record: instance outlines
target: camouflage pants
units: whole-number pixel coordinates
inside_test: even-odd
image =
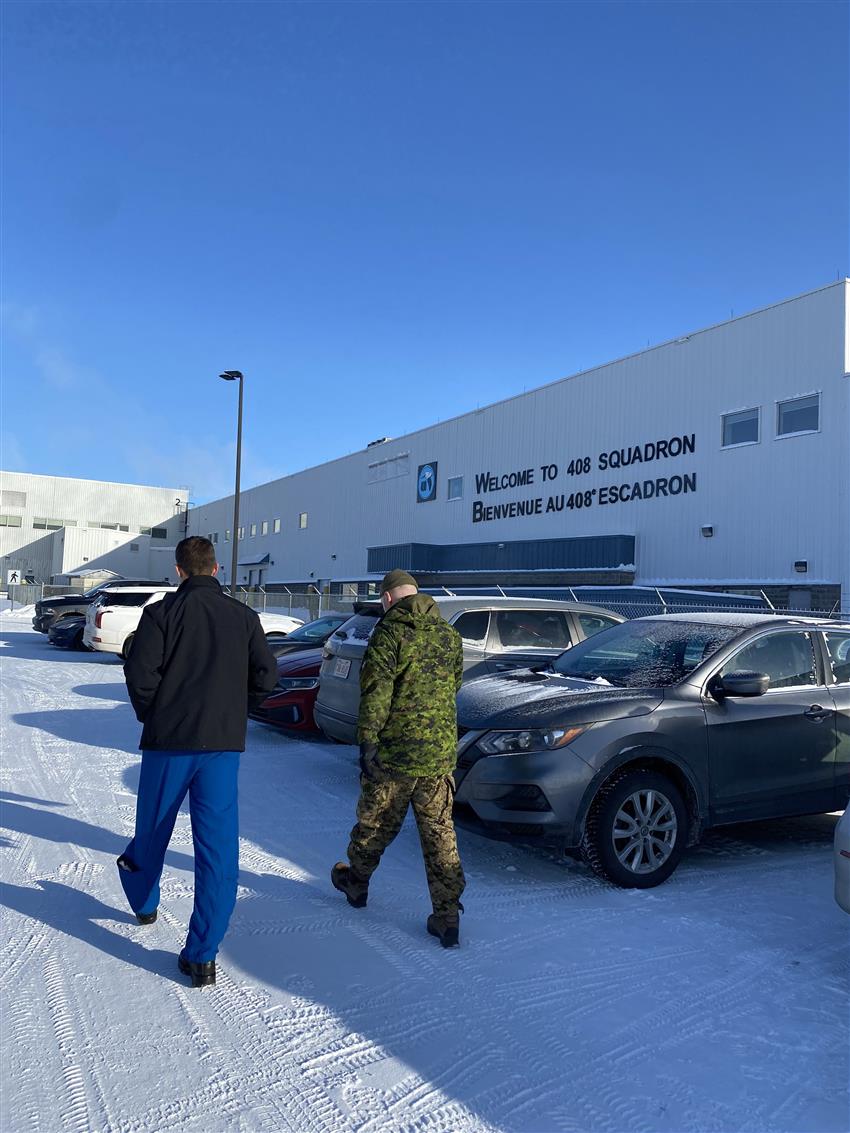
[[[408,810],[412,806],[419,834],[433,910],[440,915],[456,911],[458,901],[465,887],[465,880],[459,856],[452,818],[453,782],[450,776],[416,778],[384,772],[376,782],[361,776],[361,792],[357,807],[357,823],[351,833],[348,856],[353,872],[367,880],[377,867],[384,851],[399,833]]]

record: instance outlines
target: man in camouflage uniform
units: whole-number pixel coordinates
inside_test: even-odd
[[[404,571],[392,570],[381,582],[381,598],[384,614],[373,633],[362,664],[358,740],[360,746],[361,792],[348,851],[349,864],[337,863],[332,870],[332,882],[355,908],[366,906],[369,880],[386,848],[398,834],[411,804],[419,832],[433,910],[426,927],[446,948],[458,944],[460,900],[465,884],[452,818],[454,787],[452,777],[456,761],[456,695],[462,680],[463,659],[461,637],[443,619],[432,597],[419,593],[415,579]]]

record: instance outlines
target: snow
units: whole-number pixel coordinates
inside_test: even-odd
[[[15,618],[0,622],[4,782],[0,815],[4,913],[0,927],[0,982],[3,990],[1,1130],[137,1132],[462,1133],[654,1133],[837,1133],[848,1130],[847,1057],[849,1039],[847,954],[849,918],[832,901],[832,815],[729,828],[689,854],[668,884],[647,892],[616,890],[597,881],[585,867],[547,853],[459,834],[468,879],[460,950],[445,951],[423,931],[428,905],[416,829],[409,820],[374,879],[368,909],[353,911],[329,885],[329,867],[343,855],[358,793],[353,748],[291,739],[251,722],[241,778],[242,843],[239,900],[220,957],[218,986],[193,990],[175,968],[191,908],[192,860],[188,815],[181,814],[166,864],[159,921],[144,928],[127,914],[113,861],[133,829],[139,727],[128,705],[121,666],[112,656],[59,652]]]

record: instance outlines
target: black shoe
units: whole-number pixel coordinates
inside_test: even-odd
[[[463,912],[463,906],[458,902],[458,911],[451,913],[440,914],[432,913],[428,918],[426,927],[429,934],[439,938],[441,945],[445,948],[459,946],[459,912]]]
[[[187,961],[182,951],[178,958],[178,965],[181,972],[186,975],[191,977],[193,987],[216,985],[216,961],[198,962]]]
[[[356,908],[362,908],[367,905],[368,891],[368,880],[361,880],[346,863],[338,862],[333,867],[331,873],[331,880],[334,887],[345,894],[349,904]]]
[[[150,913],[136,913],[135,915],[139,924],[144,925],[149,925],[157,921],[158,910],[155,910]]]
[[[139,867],[129,858],[123,854],[116,859],[116,863],[119,869],[128,872],[137,872]]]

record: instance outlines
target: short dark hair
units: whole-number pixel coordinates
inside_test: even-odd
[[[177,544],[175,555],[176,564],[187,576],[204,575],[212,575],[215,569],[217,561],[214,546],[208,539],[200,536],[193,536],[184,539]]]

